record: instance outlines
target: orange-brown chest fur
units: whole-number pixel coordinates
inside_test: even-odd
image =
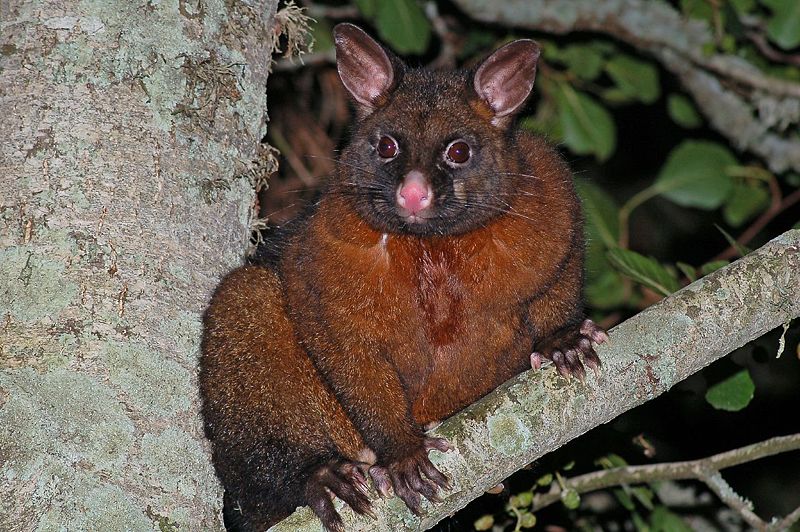
[[[337,245],[329,250],[323,246],[314,261],[317,266],[317,283],[337,288],[320,294],[319,305],[326,318],[318,325],[336,324],[339,345],[346,349],[349,342],[371,342],[377,347],[374,356],[384,356],[391,360],[402,381],[416,419],[422,424],[443,418],[482,395],[521,369],[515,361],[494,354],[511,349],[520,332],[520,299],[512,295],[501,277],[513,258],[483,234],[474,234],[456,239],[428,239],[376,233],[361,227],[362,236],[370,239],[372,245]],[[507,292],[507,297],[497,297],[501,291]]]
[[[389,358],[400,376],[416,420],[422,424],[442,419],[465,406],[527,367],[532,338],[522,322],[528,300],[546,288],[570,253],[574,231],[579,230],[576,200],[562,162],[549,150],[538,149],[539,158],[531,161],[531,170],[537,176],[515,201],[513,213],[502,215],[481,229],[457,236],[423,238],[405,235],[383,234],[372,229],[340,198],[326,198],[310,221],[302,238],[290,247],[287,263],[293,271],[285,272],[289,305],[313,305],[315,309],[298,328],[311,346],[320,328],[334,341],[335,348],[356,351],[355,346],[370,345],[373,355]],[[301,283],[306,290],[291,289]]]

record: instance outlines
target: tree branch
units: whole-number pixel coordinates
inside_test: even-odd
[[[589,473],[565,480],[563,487],[557,483],[553,483],[551,491],[533,496],[532,510],[538,510],[561,500],[563,490],[570,489],[580,494],[615,486],[655,482],[669,480],[700,480],[705,483],[730,507],[739,513],[747,523],[762,531],[771,527],[753,512],[748,502],[737,495],[718,474],[720,470],[781,453],[800,449],[800,433],[793,435],[778,437],[701,459],[689,461],[649,465],[621,467]],[[782,521],[788,528],[789,523],[784,523],[794,512]]]
[[[763,158],[775,173],[790,169],[800,172],[800,141],[780,135],[787,126],[800,120],[800,84],[768,76],[740,57],[722,54],[705,55],[704,50],[716,46],[712,29],[701,21],[686,18],[667,3],[642,0],[591,1],[547,0],[532,3],[525,0],[510,0],[490,3],[479,0],[455,0],[456,4],[471,17],[481,21],[557,34],[579,31],[603,33],[628,43],[652,55],[679,78],[713,126],[741,150],[750,150]]]
[[[337,502],[348,530],[424,530],[456,511],[520,468],[597,426],[640,404],[653,399],[680,381],[737,348],[800,314],[800,230],[792,230],[738,261],[686,287],[614,328],[610,333],[612,342],[598,347],[604,366],[599,377],[589,376],[585,383],[566,381],[551,369],[527,372],[509,381],[481,400],[445,422],[434,432],[450,441],[456,449],[446,454],[431,451],[431,459],[450,477],[453,488],[443,495],[442,503],[426,506],[427,514],[421,518],[412,515],[399,499],[376,500],[374,505],[377,521],[357,515]],[[319,531],[319,522],[305,507],[274,527],[274,531]]]

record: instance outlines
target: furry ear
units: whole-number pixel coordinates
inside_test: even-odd
[[[357,26],[347,23],[340,23],[335,26],[333,31],[336,51],[336,57],[337,67],[341,81],[347,90],[360,105],[364,107],[363,111],[370,112],[382,104],[383,99],[393,86],[398,76],[395,67],[400,61],[393,60],[383,47]]]
[[[540,47],[535,41],[524,39],[509,43],[495,51],[480,64],[474,76],[474,88],[479,97],[488,104],[496,119],[510,115],[518,110],[531,92],[535,77],[537,61],[540,55]]]

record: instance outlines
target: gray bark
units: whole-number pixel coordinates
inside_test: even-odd
[[[239,264],[249,235],[253,187],[248,175],[265,129],[265,89],[276,0],[252,1],[97,2],[1,0],[0,56],[0,432],[0,529],[27,530],[195,530],[219,528],[220,489],[211,466],[198,412],[196,369],[201,312],[222,273]]]
[[[511,380],[446,422],[434,432],[453,443],[456,449],[446,454],[431,451],[432,461],[451,478],[453,489],[443,494],[443,503],[426,506],[428,514],[421,518],[413,516],[398,498],[375,502],[377,522],[355,514],[346,507],[342,512],[347,531],[389,530],[424,530],[456,511],[525,465],[628,410],[660,395],[682,380],[749,341],[800,315],[800,230],[791,230],[742,259],[686,287],[614,328],[610,333],[611,342],[597,348],[604,365],[599,377],[590,374],[585,383],[565,381],[553,368],[527,372]],[[271,529],[275,532],[318,531],[322,527],[308,508],[303,508]]]

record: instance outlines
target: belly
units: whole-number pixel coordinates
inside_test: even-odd
[[[416,421],[423,425],[445,419],[485,395],[510,378],[526,369],[529,364],[529,342],[525,337],[520,317],[509,309],[503,311],[464,313],[468,317],[462,320],[459,334],[446,344],[431,344],[431,362],[412,400],[412,412]]]

